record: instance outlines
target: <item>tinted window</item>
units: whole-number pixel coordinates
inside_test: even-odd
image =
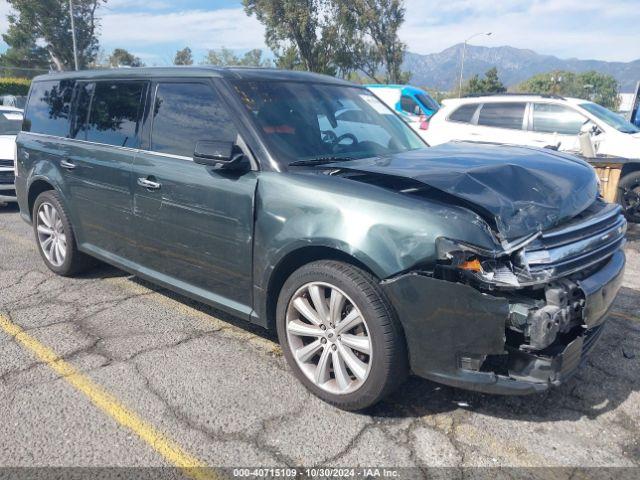
[[[478,106],[477,104],[470,104],[468,105],[464,105],[460,107],[456,110],[450,115],[449,120],[454,121],[467,123],[471,123],[471,122],[476,111]]]
[[[70,107],[74,82],[73,80],[64,80],[60,81],[51,81],[33,82],[27,108],[27,115],[25,119],[24,126],[25,131],[44,134],[64,137],[68,136],[69,130],[69,121]]]
[[[165,83],[158,86],[154,111],[151,150],[171,154],[189,157],[193,156],[194,148],[197,141],[205,140],[214,141],[236,141],[237,133],[229,115],[211,86],[198,83]]]
[[[588,120],[586,118],[573,110],[560,105],[544,104],[534,104],[533,117],[533,130],[539,132],[554,133],[572,135],[577,135],[580,131],[581,126]]]
[[[76,127],[74,122],[75,138],[82,138],[94,142],[118,146],[133,147],[137,146],[137,135],[139,119],[141,114],[143,94],[145,90],[145,82],[96,82],[94,86],[85,84],[79,92],[76,118],[80,128]],[[91,105],[86,125],[81,124],[88,105]],[[93,97],[89,96],[93,89]]]
[[[421,115],[421,109],[417,103],[410,97],[406,96],[401,96],[401,107],[403,111],[416,115]]]
[[[526,105],[525,103],[487,103],[482,106],[478,120],[478,125],[502,128],[515,129],[521,129]]]
[[[95,83],[78,83],[76,91],[75,108],[75,112],[72,116],[70,137],[84,140],[86,137],[86,133],[88,126],[88,121],[89,111],[95,87]]]

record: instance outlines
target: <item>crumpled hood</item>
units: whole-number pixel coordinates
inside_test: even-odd
[[[593,168],[585,162],[573,156],[548,150],[501,145],[454,142],[435,147],[388,156],[333,163],[330,166],[348,170],[407,178],[417,181],[438,191],[455,197],[480,214],[497,229],[497,234],[504,240],[510,241],[538,231],[549,229],[579,214],[595,201],[598,190],[597,179]]]

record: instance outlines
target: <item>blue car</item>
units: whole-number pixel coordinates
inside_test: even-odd
[[[426,92],[422,89],[406,85],[377,85],[367,85],[367,88],[402,115],[423,116],[430,117],[440,109],[440,105]]]

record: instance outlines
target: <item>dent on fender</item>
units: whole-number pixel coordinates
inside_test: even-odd
[[[266,282],[272,269],[289,253],[305,246],[324,246],[337,249],[359,260],[379,278],[385,279],[423,264],[436,262],[435,238],[445,234],[466,238],[478,245],[495,249],[495,244],[488,231],[478,227],[482,220],[475,214],[462,208],[437,202],[417,201],[380,187],[327,175],[277,174],[262,172],[259,179],[256,198],[255,257],[256,278]]]

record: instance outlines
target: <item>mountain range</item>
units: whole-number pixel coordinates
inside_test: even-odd
[[[630,62],[611,62],[594,60],[564,59],[549,55],[543,55],[527,49],[520,49],[508,46],[490,47],[467,45],[464,69],[465,80],[475,74],[483,75],[489,69],[496,66],[500,78],[507,87],[514,86],[536,74],[557,70],[580,72],[592,70],[611,75],[618,80],[621,92],[632,92],[640,78],[640,59]],[[438,53],[424,55],[408,52],[405,57],[403,70],[411,72],[411,84],[447,92],[456,86],[459,78],[460,66],[463,44],[457,44]]]

